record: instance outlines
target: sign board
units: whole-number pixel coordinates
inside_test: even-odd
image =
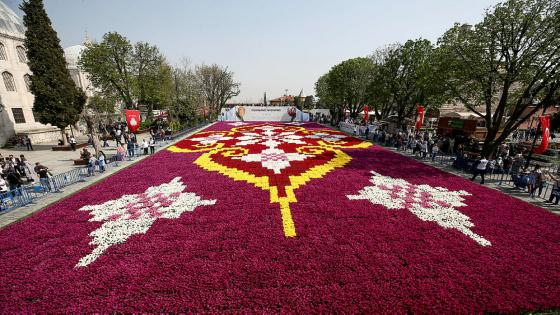
[[[463,129],[465,121],[463,120],[458,119],[448,120],[448,126],[454,129]]]
[[[295,121],[309,121],[309,114],[302,112],[294,107],[286,106],[235,106],[225,112],[224,121],[282,121],[286,122]],[[289,112],[290,109],[295,110],[295,117],[292,117]]]

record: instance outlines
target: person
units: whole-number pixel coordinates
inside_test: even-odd
[[[0,176],[0,193],[4,193],[9,191],[9,189],[6,181],[3,176]]]
[[[102,147],[109,147],[108,140],[108,135],[105,131],[102,135],[102,138],[103,142]]]
[[[126,151],[123,146],[122,144],[117,147],[117,160],[119,161],[123,161],[126,153]]]
[[[87,162],[88,162],[91,156],[91,153],[86,149],[88,148],[83,148],[83,149],[80,155],[81,159]]]
[[[72,151],[76,151],[76,140],[74,136],[71,136],[69,141]]]
[[[44,187],[48,190],[50,190],[50,184],[48,179],[49,175],[49,169],[45,166],[41,164],[37,162],[36,161],[34,170],[37,174],[43,187]]]
[[[16,171],[14,167],[10,167],[6,175],[6,179],[9,185],[10,190],[15,190],[21,187],[23,183],[21,179],[19,174]]]
[[[106,157],[103,151],[99,151],[98,158],[99,171],[102,173],[105,171],[106,161]]]
[[[368,140],[370,129],[369,131],[369,126],[366,126],[365,133],[365,139]]]
[[[135,156],[135,145],[132,139],[129,139],[129,142],[128,140],[127,145],[128,157],[131,158]]]
[[[424,140],[421,145],[421,156],[423,159],[427,157],[428,153],[428,144],[427,140]]]
[[[531,174],[531,181],[529,189],[529,191],[531,198],[535,198],[535,193],[538,189],[539,194],[538,192],[539,197],[542,192],[542,188],[544,184],[544,177],[540,165],[535,165],[533,172]]]
[[[155,139],[152,137],[150,140],[149,145],[150,151],[150,155],[154,154],[155,152]]]
[[[554,181],[554,185],[550,196],[548,200],[549,203],[553,203],[554,198],[555,199],[554,204],[558,205],[560,200],[560,178],[556,177],[551,175],[552,180]]]
[[[95,166],[97,163],[97,161],[94,155],[90,155],[87,166],[88,170],[88,176],[93,176],[95,171]]]
[[[434,144],[432,148],[432,152],[431,156],[432,158],[432,162],[435,162],[436,157],[439,151],[439,148],[437,144]]]
[[[33,151],[33,148],[31,139],[27,134],[25,137],[25,143],[28,151]]]
[[[475,181],[474,180],[479,174],[481,177],[481,184],[484,184],[485,179],[484,174],[485,176],[486,169],[488,162],[488,161],[485,157],[481,155],[480,158],[480,159],[477,165],[473,176],[471,179],[471,181]]]
[[[115,136],[116,146],[119,146],[117,145],[121,144],[121,142],[122,132],[120,128],[115,131]]]
[[[142,146],[144,153],[144,155],[148,155],[149,144],[147,140],[145,139],[143,139]]]

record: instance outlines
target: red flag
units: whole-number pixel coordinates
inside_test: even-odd
[[[541,116],[540,118],[539,116],[541,126],[542,134],[542,138],[540,146],[534,149],[534,153],[540,154],[544,153],[547,149],[548,145],[548,141],[550,136],[550,116]]]
[[[420,129],[422,125],[424,117],[425,110],[423,106],[418,106],[417,109],[417,114],[416,129]]]
[[[368,105],[365,105],[364,110],[364,122],[367,123],[369,118],[369,109]]]
[[[125,115],[129,130],[134,133],[137,131],[140,125],[141,120],[140,115],[140,111],[136,110],[125,110]]]

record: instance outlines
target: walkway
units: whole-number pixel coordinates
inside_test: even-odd
[[[56,202],[88,187],[120,171],[137,163],[150,156],[142,156],[131,161],[126,160],[119,163],[119,167],[108,167],[104,173],[99,173],[95,176],[87,178],[85,181],[74,184],[57,193],[50,193],[39,199],[37,203],[34,203],[0,214],[0,228],[11,224],[31,215]],[[34,146],[35,151],[24,151],[26,148],[20,149],[0,150],[0,152],[5,157],[11,154],[17,156],[24,154],[33,165],[37,160],[53,170],[54,175],[78,168],[82,168],[85,166],[73,166],[73,160],[79,158],[79,152],[65,151],[50,151],[51,145]],[[163,150],[190,135],[210,126],[206,125],[190,132],[156,149],[156,151]],[[116,154],[116,147],[113,141],[110,148],[103,148],[103,151],[108,155]],[[141,142],[143,138],[139,136],[138,140]]]

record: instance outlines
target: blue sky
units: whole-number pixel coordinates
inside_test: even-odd
[[[329,70],[333,65],[346,59],[370,54],[374,49],[393,43],[421,37],[434,41],[455,22],[474,24],[482,19],[484,10],[499,1],[488,0],[276,0],[44,0],[47,11],[64,47],[82,43],[86,30],[92,39],[100,39],[107,31],[117,31],[133,41],[145,41],[158,45],[171,64],[176,64],[184,57],[188,57],[192,63],[217,63],[229,67],[235,74],[235,79],[241,83],[241,94],[235,99],[240,102],[259,101],[265,90],[269,99],[283,95],[286,88],[289,94],[298,94],[301,89],[307,94],[314,94],[313,86],[318,77]],[[17,8],[21,0],[2,0],[21,15]]]

